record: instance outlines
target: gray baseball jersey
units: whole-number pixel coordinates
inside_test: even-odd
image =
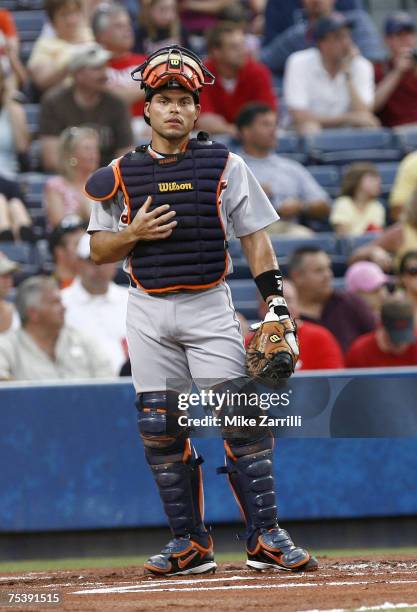
[[[132,377],[137,392],[164,391],[167,387],[167,379],[181,380],[188,385],[191,379],[204,378],[219,382],[243,376],[245,351],[239,325],[232,302],[229,288],[224,281],[215,287],[201,291],[183,291],[153,295],[135,287],[130,288],[127,316],[127,337],[132,367]],[[243,160],[238,155],[230,153],[222,178],[226,185],[220,196],[220,212],[227,239],[243,237],[265,228],[279,218],[258,182]],[[126,228],[121,218],[128,210],[122,193],[118,192],[112,200],[93,204],[88,232],[105,231],[117,232]],[[229,255],[229,272],[233,269]]]

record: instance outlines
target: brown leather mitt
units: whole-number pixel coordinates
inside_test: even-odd
[[[261,383],[275,388],[282,379],[288,378],[294,371],[299,355],[299,348],[296,333],[296,324],[290,317],[280,318],[271,310],[266,316],[264,321],[251,327],[257,330],[247,347],[246,360],[246,367],[248,375]]]

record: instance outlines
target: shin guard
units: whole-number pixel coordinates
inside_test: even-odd
[[[226,466],[217,471],[226,472],[234,495],[243,515],[247,528],[248,537],[258,530],[271,528],[277,524],[277,509],[273,468],[273,438],[268,436],[252,444],[239,445],[225,441],[226,457]]]

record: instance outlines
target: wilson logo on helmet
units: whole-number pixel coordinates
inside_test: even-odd
[[[158,187],[160,192],[167,192],[193,190],[193,186],[191,182],[178,183],[174,181],[175,182],[168,182],[158,183]]]
[[[164,47],[149,56],[147,60],[131,72],[132,79],[141,82],[142,88],[154,90],[164,86],[172,84],[173,81],[194,93],[202,89],[204,85],[212,85],[215,80],[214,76],[203,64],[199,57],[191,51],[177,45]]]

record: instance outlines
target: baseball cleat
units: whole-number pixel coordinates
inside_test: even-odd
[[[263,531],[258,535],[254,549],[247,548],[247,566],[256,570],[262,570],[272,568],[296,572],[305,572],[318,570],[318,561],[304,549],[299,547],[296,547],[286,530],[278,527]]]
[[[151,557],[144,565],[146,572],[155,575],[162,575],[171,576],[176,575],[199,574],[211,572],[215,572],[217,565],[214,560],[213,547],[213,543],[212,538],[208,535],[206,548],[189,537],[177,537],[171,540],[162,550],[160,554]]]

